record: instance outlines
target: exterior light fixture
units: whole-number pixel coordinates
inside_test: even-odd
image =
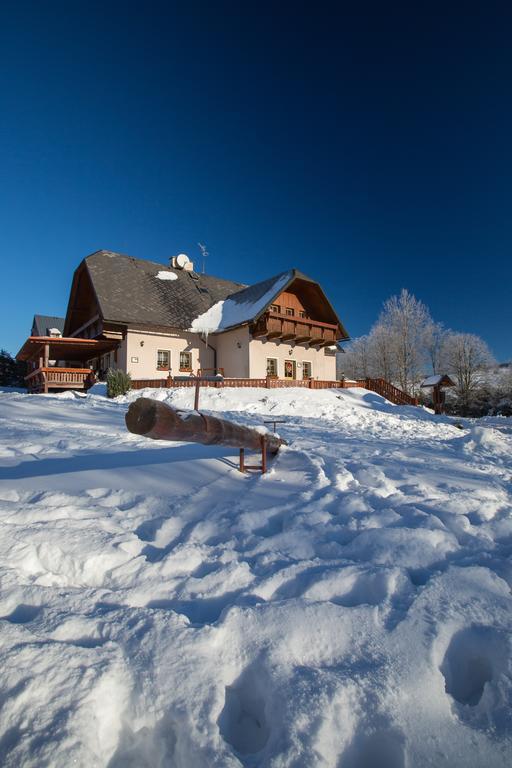
[[[142,347],[144,346],[144,342],[142,339],[140,342],[140,346]]]

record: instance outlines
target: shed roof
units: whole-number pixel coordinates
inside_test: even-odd
[[[420,387],[425,388],[437,386],[455,386],[455,384],[450,377],[446,374],[437,374],[427,378],[421,383]]]
[[[87,360],[115,349],[119,346],[119,341],[60,337],[52,337],[48,336],[38,337],[31,336],[26,340],[16,356],[18,360],[27,361],[44,355],[44,346],[47,345],[49,352],[48,357],[53,360]]]

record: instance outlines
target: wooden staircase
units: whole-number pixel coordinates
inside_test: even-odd
[[[382,378],[369,378],[364,380],[364,387],[369,390],[373,391],[384,397],[391,402],[398,405],[410,405],[417,406],[419,402],[417,398],[411,396],[393,385],[389,382]]]

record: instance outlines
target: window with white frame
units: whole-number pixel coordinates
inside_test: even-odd
[[[266,365],[266,375],[272,377],[277,377],[278,373],[278,364],[276,358],[267,358]]]
[[[170,370],[171,354],[169,350],[157,350],[157,370]]]
[[[292,360],[284,360],[284,377],[288,379],[296,379],[296,361]]]
[[[192,371],[192,356],[191,352],[181,351],[180,354],[180,371]]]
[[[309,361],[303,361],[302,366],[302,378],[304,379],[308,379],[312,378],[312,363]]]

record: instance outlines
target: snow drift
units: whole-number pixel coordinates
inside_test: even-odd
[[[256,427],[270,416],[287,420],[278,431],[290,444],[279,452],[268,475],[246,477],[235,471],[236,452],[220,447],[148,441],[125,431],[123,414],[138,392],[112,402],[94,393],[87,396],[0,393],[0,712],[0,763],[5,766],[176,766],[180,768],[240,766],[370,768],[509,766],[512,759],[511,598],[512,569],[510,565],[512,438],[500,421],[465,422],[462,430],[420,408],[394,406],[365,390],[225,389],[201,391],[201,408]],[[191,389],[144,391],[179,408],[192,408]]]

